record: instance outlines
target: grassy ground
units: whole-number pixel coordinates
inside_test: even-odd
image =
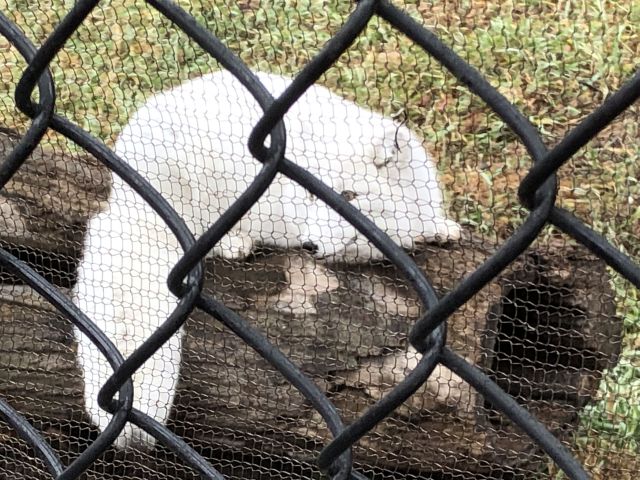
[[[447,0],[443,1],[407,1],[406,9],[481,71],[539,127],[548,145],[553,145],[640,66],[640,2],[595,0],[493,0]],[[503,123],[432,60],[382,21],[375,20],[347,54],[321,79],[324,84],[352,99],[390,114],[405,110],[413,127],[432,143],[454,216],[479,232],[504,239],[525,216],[516,199],[517,186],[531,164],[524,150]],[[58,86],[57,110],[110,144],[133,110],[150,94],[217,67],[215,62],[140,0],[102,2],[51,67]],[[297,72],[340,27],[353,3],[330,0],[283,0],[274,8],[253,0],[183,0],[179,2],[189,9],[247,63],[258,69],[285,72]],[[584,149],[560,171],[559,204],[572,211],[634,257],[640,259],[640,188],[638,184],[640,149],[637,105]],[[637,292],[615,277],[613,281],[626,330],[622,360],[603,380],[598,402],[583,413],[583,436],[577,439],[577,448],[596,478],[633,478],[640,465],[637,455],[640,432],[640,306]],[[34,8],[28,0],[0,0],[0,9],[16,21],[34,41],[40,42],[74,2],[56,0],[53,7]],[[12,102],[13,89],[24,64],[7,42],[0,39],[0,123],[21,127],[27,119],[16,113]]]

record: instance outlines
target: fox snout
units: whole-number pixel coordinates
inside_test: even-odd
[[[309,240],[302,242],[302,249],[309,252],[314,254],[318,252],[320,250],[319,249],[318,245],[313,242]]]

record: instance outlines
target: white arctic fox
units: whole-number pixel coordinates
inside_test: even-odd
[[[340,192],[401,246],[411,249],[416,242],[456,239],[460,237],[460,225],[446,218],[435,166],[414,132],[381,115],[361,107],[316,84],[295,103],[285,117],[287,144],[286,156]],[[254,99],[231,73],[220,71],[189,81],[178,87],[153,97],[133,115],[116,142],[115,152],[160,191],[198,237],[247,187],[262,166],[247,150],[248,135],[263,113]],[[177,302],[166,286],[167,275],[182,253],[177,241],[159,217],[125,182],[115,175],[107,209],[90,220],[74,294],[75,302],[108,336],[126,358],[169,316]],[[247,255],[255,244],[295,247],[312,241],[316,257],[359,262],[381,257],[381,253],[341,217],[288,178],[278,175],[275,182],[234,229],[213,249],[212,254],[236,259]],[[161,422],[166,422],[173,401],[181,359],[181,334],[177,334],[151,357],[134,376],[134,407]],[[93,343],[77,330],[79,363],[84,375],[86,408],[93,422],[103,431],[111,417],[97,406],[97,393],[113,371]],[[117,446],[152,447],[155,439],[129,423],[116,442]],[[256,74],[275,97],[291,82],[287,77],[260,73]]]

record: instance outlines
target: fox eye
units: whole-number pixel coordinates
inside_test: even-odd
[[[346,190],[341,192],[341,195],[349,202],[356,198],[358,195],[356,192],[348,190]]]
[[[384,167],[395,162],[397,158],[399,152],[399,148],[396,143],[390,150],[390,155],[386,157],[385,158],[384,162],[378,168]]]

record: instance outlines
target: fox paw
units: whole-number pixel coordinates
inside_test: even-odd
[[[242,259],[249,255],[254,246],[253,241],[250,237],[239,232],[232,232],[224,236],[213,248],[213,254],[217,256],[229,259]]]

